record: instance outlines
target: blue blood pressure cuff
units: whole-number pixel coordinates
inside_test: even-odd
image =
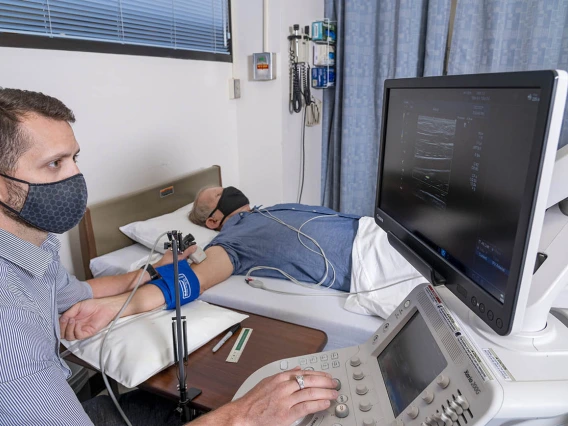
[[[180,304],[183,305],[192,301],[198,298],[200,293],[200,288],[199,279],[185,260],[178,262],[179,281],[181,290],[180,295]],[[155,285],[162,291],[167,305],[167,309],[174,309],[176,306],[176,298],[175,294],[176,288],[174,278],[174,269],[173,264],[171,264],[155,268],[161,277],[149,282]]]

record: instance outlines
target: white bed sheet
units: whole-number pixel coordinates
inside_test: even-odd
[[[254,288],[245,283],[244,276],[233,276],[203,293],[199,299],[215,304],[293,323],[322,330],[327,334],[328,340],[325,350],[330,350],[362,344],[380,327],[384,320],[378,317],[362,315],[347,311],[344,307],[346,296],[344,292],[326,289],[308,289],[294,284],[288,281],[271,278],[260,278],[267,288],[285,292],[333,294],[335,296],[301,296],[277,294]]]

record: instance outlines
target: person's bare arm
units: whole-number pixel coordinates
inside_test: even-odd
[[[92,336],[108,325],[117,314],[130,294],[125,293],[119,295],[85,300],[74,305],[60,317],[61,336],[68,340],[84,339]],[[192,266],[199,280],[202,292],[223,281],[233,273],[233,267],[228,255],[222,247],[214,246],[206,251],[207,257],[202,263]],[[139,288],[122,316],[127,316],[149,311],[163,305],[165,301],[162,291],[155,285],[149,284]],[[133,277],[137,276],[141,272],[137,271]],[[109,277],[119,279],[121,277]],[[110,279],[107,283],[113,283]]]
[[[199,264],[192,265],[192,269],[196,274],[200,283],[200,293],[202,293],[208,289],[230,277],[232,274],[234,269],[229,257],[225,249],[219,246],[212,246],[205,251],[207,258]]]

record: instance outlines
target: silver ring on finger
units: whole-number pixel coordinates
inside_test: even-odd
[[[295,378],[298,385],[300,389],[301,390],[303,390],[305,388],[304,377],[303,375],[296,375]]]

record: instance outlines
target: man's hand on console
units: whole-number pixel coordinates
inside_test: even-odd
[[[330,405],[330,400],[336,400],[339,394],[335,389],[337,384],[328,373],[313,371],[303,371],[297,368],[264,379],[244,396],[193,422],[189,425],[204,426],[223,424],[237,426],[288,426],[298,419],[310,414],[327,409]],[[296,379],[297,374],[303,376],[305,388],[301,390]]]

